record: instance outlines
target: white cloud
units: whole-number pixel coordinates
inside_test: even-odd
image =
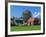
[[[36,12],[33,14],[32,15],[33,18],[40,17],[41,13],[39,11],[38,13]]]

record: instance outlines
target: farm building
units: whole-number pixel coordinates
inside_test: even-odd
[[[25,21],[21,18],[16,18],[13,20],[12,18],[13,21],[11,22],[17,25],[25,25],[25,24],[29,25],[33,25],[40,24],[39,22],[38,24],[39,20],[38,19],[30,17],[31,18],[26,19]]]

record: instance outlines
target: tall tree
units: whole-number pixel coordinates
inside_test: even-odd
[[[14,15],[11,19],[11,26],[14,26],[15,24],[15,19]]]
[[[30,17],[32,17],[32,13],[28,10],[25,10],[23,13],[23,17],[24,21]]]

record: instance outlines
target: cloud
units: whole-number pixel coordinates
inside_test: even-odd
[[[32,17],[35,18],[39,18],[41,15],[41,13],[39,12],[34,12],[36,13],[32,14]]]

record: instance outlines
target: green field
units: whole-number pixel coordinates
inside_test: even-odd
[[[35,25],[33,26],[11,26],[11,31],[27,31],[36,30],[40,30],[41,28],[41,26],[39,25]]]

